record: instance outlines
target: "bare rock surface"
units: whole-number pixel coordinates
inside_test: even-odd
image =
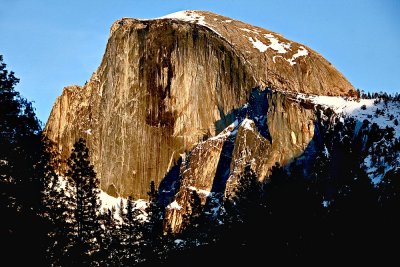
[[[180,167],[179,176],[181,180],[174,208],[166,215],[178,226],[181,220],[179,208],[187,199],[189,190],[197,189],[204,202],[208,192],[229,190],[246,163],[250,162],[260,179],[264,179],[275,162],[283,164],[303,152],[314,135],[314,112],[279,93],[263,89],[267,87],[294,92],[321,95],[342,95],[355,88],[327,60],[307,46],[289,40],[274,32],[209,12],[199,11],[184,11],[161,18],[148,20],[123,18],[112,25],[108,44],[101,64],[85,86],[68,86],[56,100],[45,129],[45,135],[55,142],[63,160],[67,158],[75,141],[80,137],[86,138],[90,151],[91,159],[100,180],[102,189],[114,196],[125,196],[132,195],[136,198],[146,198],[150,181],[154,180],[158,186],[165,176],[179,161],[186,152],[188,156]]]

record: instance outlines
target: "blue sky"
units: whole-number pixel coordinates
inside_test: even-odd
[[[116,20],[123,17],[151,18],[186,9],[207,10],[240,20],[278,32],[290,39],[307,45],[320,53],[339,69],[355,87],[369,91],[377,91],[400,92],[400,0],[337,0],[333,1],[315,0],[292,1],[284,0],[125,0],[0,0],[0,51],[10,70],[14,70],[21,81],[17,88],[24,96],[33,101],[38,117],[45,123],[52,106],[64,86],[74,84],[83,85],[99,65],[104,52],[111,24]]]

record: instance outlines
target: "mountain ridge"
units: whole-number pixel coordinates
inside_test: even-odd
[[[156,23],[159,21],[171,21],[186,23],[203,27],[218,35],[241,54],[251,66],[256,65],[260,69],[260,63],[255,63],[258,59],[252,58],[252,54],[259,56],[267,55],[265,59],[267,67],[267,70],[258,70],[258,80],[256,77],[256,83],[253,87],[259,86],[261,87],[270,86],[284,90],[308,93],[330,95],[343,95],[347,94],[349,90],[355,90],[353,86],[320,54],[307,46],[290,40],[280,34],[263,28],[258,26],[254,26],[231,18],[206,11],[188,10],[184,10],[154,19],[143,19],[123,18],[113,23],[110,30],[110,36],[118,29],[126,25],[137,27],[148,27],[144,23]],[[319,88],[314,88],[304,81],[300,81],[298,84],[293,83],[289,85],[279,79],[288,80],[285,76],[281,77],[282,73],[289,72],[286,76],[293,75],[289,68],[281,68],[275,69],[271,63],[275,63],[279,60],[285,61],[292,67],[297,64],[301,64],[300,60],[307,57],[309,50],[311,55],[316,57],[309,61],[322,61],[324,68],[329,69],[327,73],[319,73],[323,82],[327,79],[322,76],[326,75],[339,76],[331,78],[338,84],[321,84]],[[297,49],[292,49],[292,45]],[[259,53],[254,53],[257,49]],[[269,41],[270,45],[266,45]],[[266,77],[262,77],[264,73]],[[303,82],[304,86],[300,85]]]

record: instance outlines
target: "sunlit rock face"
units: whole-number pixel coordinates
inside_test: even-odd
[[[86,138],[90,151],[91,160],[100,179],[102,189],[115,196],[132,196],[146,199],[150,181],[154,180],[157,186],[166,182],[172,196],[177,192],[175,208],[187,201],[186,191],[195,186],[204,202],[208,191],[229,191],[245,163],[250,163],[260,179],[264,179],[275,162],[283,164],[301,153],[308,145],[314,134],[314,111],[278,92],[272,92],[265,87],[295,92],[329,95],[342,95],[354,88],[329,62],[307,46],[288,40],[276,33],[219,15],[201,11],[185,11],[162,18],[150,20],[122,19],[113,24],[105,53],[100,66],[84,86],[67,86],[54,105],[45,129],[45,135],[55,142],[63,160],[68,157],[75,141],[80,137]],[[167,215],[178,226],[181,219],[179,209],[172,209]],[[171,175],[170,180],[162,181],[166,175]],[[183,154],[189,154],[183,161]]]

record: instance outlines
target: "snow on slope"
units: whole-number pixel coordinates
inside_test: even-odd
[[[174,209],[178,210],[182,209],[182,206],[175,200],[166,207],[169,209]]]
[[[237,135],[236,134],[237,132],[238,120],[235,120],[235,121],[223,130],[222,132],[215,136],[208,139],[208,140],[212,140],[225,139],[231,136]]]
[[[331,108],[340,118],[343,122],[345,117],[351,117],[357,120],[356,133],[359,130],[364,120],[368,120],[371,124],[375,123],[381,129],[385,129],[386,127],[393,128],[393,139],[388,140],[384,137],[373,144],[360,167],[364,169],[371,180],[375,184],[379,184],[386,174],[391,170],[400,169],[400,153],[393,152],[394,142],[394,138],[400,139],[400,102],[396,101],[386,101],[375,99],[359,99],[330,96],[309,96],[302,94],[298,94],[297,99],[301,101],[307,100],[315,104],[320,105],[326,108]],[[385,156],[385,153],[394,153],[393,158]]]
[[[249,37],[249,41],[252,43],[253,47],[257,49],[261,52],[265,52],[268,48],[269,46],[266,45],[260,41],[256,38],[255,37],[255,41],[252,37]]]
[[[273,56],[273,62],[276,63],[276,58],[278,57],[282,58],[286,61],[292,66],[296,64],[295,60],[300,57],[304,57],[308,55],[308,51],[304,46],[300,46],[296,53],[291,56],[293,57],[289,58],[285,58],[283,55],[287,53],[292,50],[291,48],[291,44],[289,41],[288,43],[282,42],[278,39],[272,34],[268,33],[269,34],[264,34],[264,37],[268,40],[270,44],[268,45],[265,44],[261,41],[254,37],[248,37],[249,41],[252,43],[253,47],[257,49],[262,53],[266,52],[269,48],[273,50],[277,53],[282,55],[279,55]],[[241,29],[247,32],[254,32],[247,29]]]
[[[208,24],[206,23],[205,18],[205,17],[191,10],[184,10],[186,11],[181,11],[169,14],[155,19],[173,19],[178,20],[195,23],[206,27],[210,29],[217,34],[221,36],[223,36],[219,33],[213,28]],[[229,21],[224,21],[227,22]]]
[[[248,130],[254,131],[254,121],[250,119],[246,118],[242,121],[241,126]]]
[[[120,222],[122,222],[122,218],[120,217],[119,212],[121,201],[125,207],[125,213],[126,209],[127,199],[119,197],[118,198],[108,195],[105,191],[100,190],[99,198],[101,202],[100,211],[102,212],[115,209],[114,218]],[[137,218],[139,221],[144,222],[147,220],[147,216],[146,209],[148,205],[147,201],[142,199],[138,199],[133,201],[133,208],[141,211]],[[60,182],[59,190],[64,189],[67,185],[69,188],[69,190],[66,190],[65,194],[69,194],[75,192],[73,187],[72,187],[71,183],[68,183],[66,177],[59,175],[59,184]]]
[[[308,54],[308,50],[302,46],[300,46],[300,47],[296,53],[291,57],[293,58],[287,59],[287,60],[291,66],[295,65],[296,64],[295,60],[300,57],[303,56],[307,56]]]
[[[109,195],[103,191],[101,191],[100,194],[101,206],[101,210],[110,210],[114,207],[116,211],[114,214],[114,218],[122,222],[122,218],[120,216],[118,211],[119,211],[121,203],[121,199],[125,207],[127,203],[127,199],[119,197],[117,198],[114,197]],[[133,201],[134,210],[135,209],[139,209],[142,213],[136,218],[141,221],[146,221],[147,219],[147,215],[145,211],[146,208],[148,204],[148,202],[142,199],[140,199]]]
[[[207,190],[197,188],[193,186],[189,186],[188,188],[190,189],[188,190],[195,191],[199,194],[206,196],[204,197],[208,197],[213,193]]]
[[[292,66],[296,64],[296,59],[300,57],[304,57],[308,55],[308,50],[304,46],[300,46],[295,54],[294,54],[289,58],[282,56],[292,50],[291,45],[293,44],[290,42],[285,42],[281,41],[274,35],[270,33],[262,35],[259,34],[259,30],[255,29],[251,30],[246,28],[238,28],[246,32],[254,34],[253,36],[247,36],[249,41],[255,49],[257,49],[262,53],[266,52],[269,48],[281,55],[273,56],[273,62],[276,63],[275,58],[280,57],[282,58]],[[154,19],[170,19],[183,21],[193,23],[207,27],[218,35],[223,37],[211,24],[206,22],[205,16],[200,14],[193,10],[185,10],[166,15]],[[269,43],[269,45],[265,44],[263,40],[258,39],[255,35],[262,37]],[[225,20],[222,22],[230,23],[234,20]],[[144,20],[155,20],[153,19],[141,19]],[[214,22],[218,19],[214,18]]]
[[[201,25],[205,25],[204,16],[202,16],[193,11],[185,10],[186,11],[181,11],[173,13],[157,18],[155,19],[175,19],[184,21],[193,22],[197,23]]]
[[[270,41],[270,45],[266,47],[269,48],[270,48],[278,52],[279,53],[285,53],[289,51],[290,49],[291,44],[289,43],[280,42],[274,35],[270,34],[265,34],[264,37],[268,39]]]
[[[366,119],[372,123],[376,123],[382,129],[387,126],[395,128],[395,137],[400,139],[400,125],[395,125],[395,119],[400,119],[400,102],[388,101],[386,106],[383,100],[375,104],[376,99],[347,99],[343,97],[329,96],[306,96],[302,94],[298,94],[298,99],[310,100],[312,103],[331,108],[336,114],[343,114],[341,115],[352,117],[362,122]],[[377,114],[377,109],[382,110],[385,114]],[[393,119],[391,119],[391,115],[393,115]]]

